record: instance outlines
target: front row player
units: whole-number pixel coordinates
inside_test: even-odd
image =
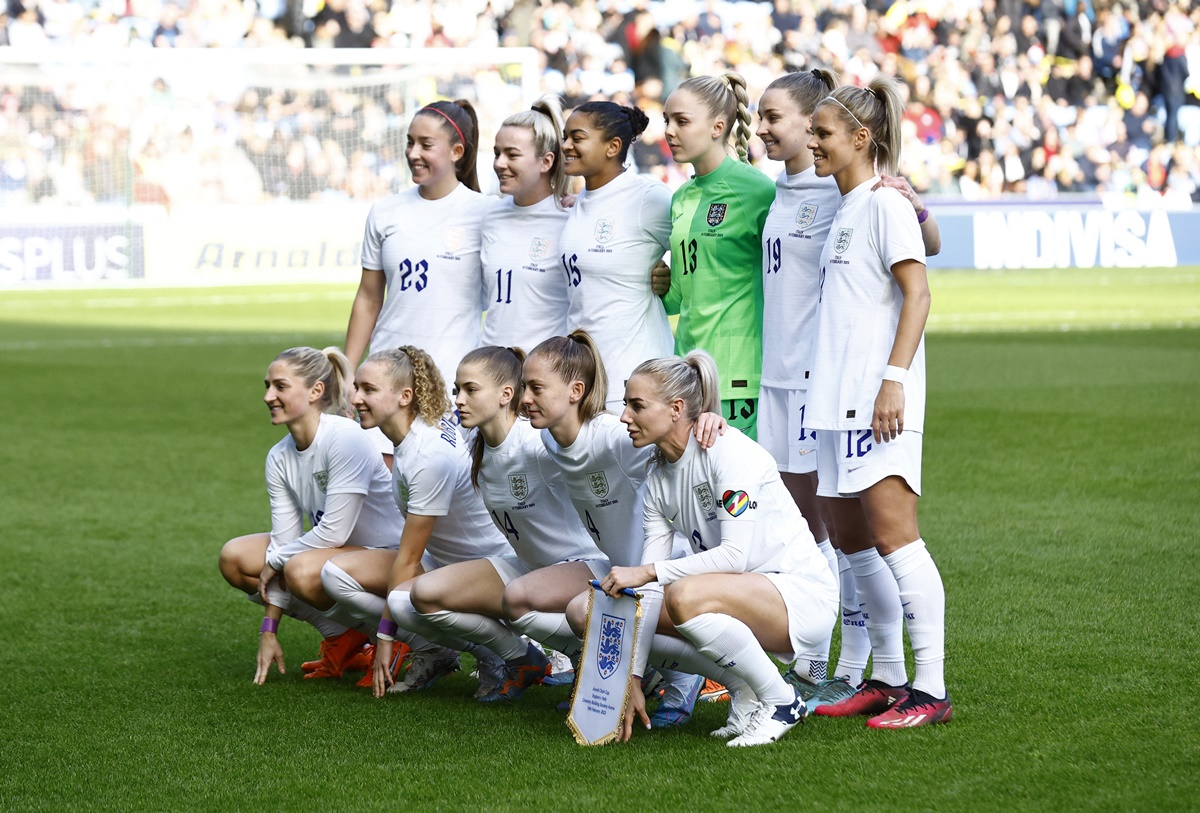
[[[728,431],[715,446],[703,451],[691,436],[698,416],[719,407],[718,373],[713,359],[701,350],[680,358],[650,360],[637,366],[626,387],[626,407],[621,417],[636,448],[656,447],[655,459],[648,478],[644,520],[646,565],[614,568],[600,583],[609,595],[657,581],[664,585],[663,605],[676,634],[749,686],[731,686],[730,721],[713,736],[732,736],[729,746],[761,745],[777,740],[808,715],[799,693],[782,678],[768,651],[788,660],[815,655],[837,614],[838,587],[804,520],[781,480],[774,460],[764,449],[738,431]],[[623,734],[627,738],[636,712],[645,721],[644,707],[635,683]],[[694,555],[671,560],[672,540],[676,532],[688,539]]]
[[[282,674],[286,666],[275,633],[283,613],[312,624],[323,635],[322,657],[307,677],[339,677],[350,661],[359,656],[367,638],[353,628],[356,619],[323,590],[320,575],[324,563],[336,554],[370,548],[394,549],[403,520],[391,495],[390,477],[376,448],[356,422],[335,414],[348,411],[349,361],[334,347],[323,351],[301,346],[281,352],[267,369],[265,401],[274,425],[287,427],[288,434],[267,453],[266,477],[271,510],[271,532],[238,537],[223,545],[218,563],[225,580],[265,606],[255,683],[263,684],[273,663]]]

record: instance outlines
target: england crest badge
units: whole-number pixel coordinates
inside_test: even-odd
[[[709,206],[706,223],[711,227],[715,227],[722,223],[725,218],[727,211],[727,204],[719,203],[714,203]]]
[[[835,240],[834,247],[835,252],[839,255],[844,254],[848,249],[850,245],[853,229],[847,228],[843,228],[838,230]]]
[[[549,255],[549,241],[541,237],[536,237],[532,239],[529,250],[529,257],[536,261],[544,259]]]
[[[606,497],[609,492],[609,487],[604,471],[590,472],[586,475],[589,486],[596,497],[601,498]]]
[[[815,204],[805,203],[798,208],[795,220],[797,227],[804,230],[813,224],[819,207]]]
[[[447,227],[443,229],[442,236],[443,245],[449,252],[456,252],[462,247],[465,241],[465,229],[461,227]]]
[[[594,236],[598,243],[605,244],[609,242],[615,237],[616,225],[612,219],[606,218],[602,218],[596,221]]]
[[[625,625],[625,619],[605,613],[602,616],[600,635],[597,652],[597,668],[601,678],[608,679],[616,672],[621,663],[622,641]]]
[[[313,477],[318,487],[322,493],[326,492],[328,481],[328,472],[326,471],[313,472]]]
[[[523,502],[528,495],[528,486],[527,479],[525,474],[517,474],[508,476],[510,491],[513,497],[520,502]]]
[[[714,507],[714,501],[712,492],[708,483],[703,483],[694,487],[693,491],[700,506],[703,512],[708,513],[712,511]]]

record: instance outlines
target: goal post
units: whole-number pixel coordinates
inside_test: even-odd
[[[490,179],[491,142],[502,119],[534,102],[540,86],[539,57],[533,48],[449,49],[233,49],[25,50],[0,47],[0,263],[0,288],[43,284],[107,284],[129,280],[166,284],[336,280],[356,278],[363,224],[371,203],[410,185],[404,158],[405,133],[413,112],[433,100],[467,98],[480,118],[480,179]]]

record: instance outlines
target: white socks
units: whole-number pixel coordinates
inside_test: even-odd
[[[499,620],[481,614],[439,610],[421,616],[443,631],[481,645],[485,646],[505,661],[509,661],[521,657],[527,653],[528,645],[519,635]]]
[[[827,679],[828,664],[833,628],[831,627],[827,634],[807,656],[798,657],[792,667],[793,671],[799,676],[814,684]],[[838,578],[838,562],[837,555],[829,540],[826,539],[816,544],[818,549],[826,559],[829,568],[836,582]]]
[[[872,678],[890,686],[901,686],[907,683],[906,669],[904,660],[902,610],[897,582],[891,570],[873,547],[863,551],[847,555],[856,581],[858,599],[872,650]]]
[[[776,665],[763,649],[748,626],[737,618],[721,613],[705,613],[677,626],[677,630],[689,640],[704,654],[748,684],[760,701],[772,705],[780,705],[794,701],[795,692],[782,678]]]
[[[945,594],[940,574],[921,538],[882,558],[893,573],[899,588],[899,595],[916,665],[913,687],[940,699],[946,696],[944,677],[944,636]]]
[[[745,685],[744,681],[727,669],[717,665],[715,661],[703,654],[689,640],[670,635],[656,634],[652,642],[648,665],[659,669],[674,670],[701,676],[716,681],[732,692]]]
[[[564,613],[530,611],[511,622],[512,626],[531,639],[560,652],[570,659],[573,664],[578,662],[582,646],[581,640],[572,631]]]
[[[477,645],[452,635],[439,628],[416,610],[411,601],[411,592],[397,589],[390,593],[387,600],[387,606],[398,628],[396,637],[407,642],[414,652],[431,651],[444,647],[459,651],[471,652],[477,649]]]
[[[850,562],[845,555],[837,550],[836,555],[838,563],[841,605],[841,649],[834,676],[848,679],[851,686],[858,686],[861,682],[872,649],[859,603],[856,581]]]

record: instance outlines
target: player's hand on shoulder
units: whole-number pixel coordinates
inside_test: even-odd
[[[881,174],[880,180],[876,185],[872,187],[872,191],[887,187],[895,189],[901,193],[910,203],[913,207],[915,212],[918,214],[925,208],[919,196],[908,181],[904,177]]]
[[[729,423],[723,416],[716,413],[706,412],[698,417],[693,430],[694,435],[701,448],[707,449],[712,447],[720,436],[724,435]]]

